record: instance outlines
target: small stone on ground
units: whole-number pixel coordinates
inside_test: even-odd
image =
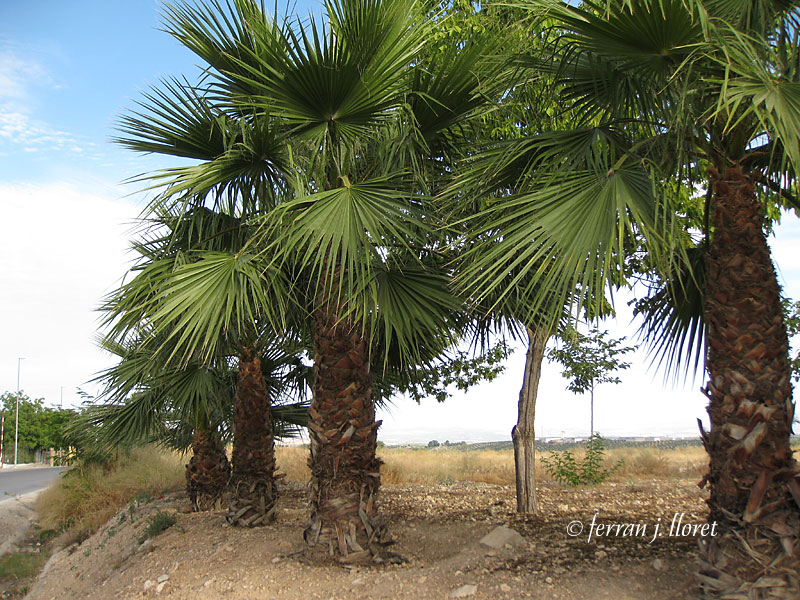
[[[474,595],[477,591],[477,585],[467,584],[453,590],[450,594],[448,598],[463,598],[468,597]]]
[[[504,526],[498,526],[480,540],[480,544],[495,549],[503,548],[507,545],[512,546],[524,546],[528,543],[523,536],[514,530]]]

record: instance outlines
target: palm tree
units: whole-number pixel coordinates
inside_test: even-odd
[[[106,340],[104,348],[120,358],[119,362],[99,374],[95,380],[103,384],[103,390],[85,411],[84,421],[96,431],[97,443],[112,447],[153,442],[182,452],[191,447],[193,455],[186,467],[187,492],[194,510],[201,511],[219,507],[229,484],[231,469],[224,446],[236,437],[233,426],[237,375],[225,357],[209,367],[196,362],[180,367],[164,365],[153,355],[151,346],[132,340],[124,346]],[[264,368],[263,377],[275,402],[271,412],[271,429],[280,437],[295,437],[307,421],[307,403],[303,399],[307,369],[301,365],[294,354],[274,345],[259,357]],[[242,438],[247,439],[247,434],[239,432],[240,447]],[[263,432],[259,431],[258,435],[252,436],[263,440]],[[242,459],[240,454],[234,457],[234,462]]]
[[[190,444],[193,455],[186,467],[187,492],[194,511],[207,510],[220,505],[230,476],[230,465],[223,446],[225,414],[230,412],[225,405],[225,379],[218,366],[209,368],[195,363],[180,369],[167,368],[154,362],[152,354],[134,339],[124,345],[106,341],[103,346],[121,359],[117,364],[100,373],[96,378],[104,387],[94,404],[85,411],[88,424],[97,430],[98,442],[112,446],[154,442],[183,450]]]
[[[746,6],[726,1],[641,0],[575,5],[527,0],[518,5],[531,10],[552,33],[550,53],[524,59],[554,86],[574,121],[573,126],[536,135],[505,147],[507,161],[523,165],[537,187],[506,202],[502,213],[486,214],[488,224],[503,231],[467,275],[479,294],[494,289],[510,267],[525,275],[545,258],[551,268],[535,272],[529,284],[581,305],[602,297],[612,275],[625,276],[630,270],[624,258],[642,243],[667,282],[690,261],[677,228],[678,199],[702,184],[707,190],[704,212],[707,251],[702,279],[706,330],[710,431],[702,434],[709,455],[710,519],[718,523],[722,536],[704,543],[700,579],[707,593],[731,597],[786,597],[798,595],[798,523],[800,519],[800,469],[788,445],[794,409],[789,378],[788,343],[780,305],[780,294],[763,227],[777,204],[796,206],[795,173],[800,157],[800,83],[797,4],[759,1]],[[542,299],[531,304],[532,311],[545,305]],[[675,332],[670,326],[653,331]]]
[[[438,232],[427,223],[434,211],[427,198],[456,157],[463,122],[484,100],[477,92],[480,44],[467,41],[441,52],[423,52],[431,24],[408,0],[344,0],[327,3],[325,22],[292,23],[269,18],[253,0],[232,0],[229,4],[179,5],[166,7],[167,30],[205,62],[205,95],[221,123],[237,123],[244,132],[255,122],[270,135],[257,156],[250,150],[257,136],[227,134],[222,154],[197,153],[192,145],[180,155],[202,160],[197,164],[156,174],[154,184],[162,186],[158,204],[188,206],[242,198],[276,203],[275,209],[251,212],[262,225],[262,235],[250,260],[262,259],[266,269],[293,273],[293,298],[309,312],[314,352],[314,392],[309,414],[312,478],[310,487],[311,521],[304,535],[308,543],[350,562],[390,559],[385,525],[378,516],[377,499],[380,479],[371,363],[376,339],[393,350],[406,370],[455,340],[460,306],[449,290],[447,274],[434,259]],[[194,108],[174,99],[180,95],[168,90],[148,95],[145,112],[125,120],[125,143],[134,149],[175,154],[175,121],[181,137],[194,130]],[[222,328],[190,325],[193,320],[175,307],[188,307],[198,288],[188,288],[152,303],[153,322],[179,324],[189,348],[207,356]],[[253,189],[241,177],[230,186],[231,175],[243,171],[242,155],[254,157],[249,167],[270,173]],[[275,318],[285,309],[277,306],[281,290],[257,293]],[[177,285],[204,268],[202,259],[183,268],[191,271],[168,276]],[[256,304],[249,303],[221,314],[256,315]]]
[[[190,364],[201,371],[232,356],[237,357],[239,370],[234,401],[233,429],[234,437],[233,470],[227,483],[230,488],[229,520],[232,524],[246,526],[263,525],[274,517],[275,491],[275,462],[271,423],[269,391],[259,359],[267,347],[283,344],[272,333],[277,319],[264,309],[277,306],[264,300],[271,281],[280,281],[280,274],[265,275],[269,270],[241,250],[248,233],[237,215],[211,211],[201,206],[188,211],[160,210],[150,224],[149,234],[135,246],[142,257],[133,270],[138,274],[110,295],[105,304],[106,323],[110,325],[108,343],[136,343],[139,354],[144,354],[158,370],[185,372]],[[213,135],[202,136],[202,127],[213,134],[220,119],[202,119],[197,116],[194,131],[199,140],[214,140]],[[211,438],[212,446],[205,446],[202,454],[212,456],[208,465],[222,464],[218,443]],[[198,420],[198,443],[205,443],[210,419]],[[118,400],[125,388],[111,383]],[[136,385],[135,378],[123,382],[125,386]],[[217,198],[225,190],[216,189]],[[228,190],[236,183],[228,181]]]

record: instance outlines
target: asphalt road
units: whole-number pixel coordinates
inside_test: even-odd
[[[10,499],[11,497],[25,494],[45,488],[66,468],[64,467],[21,468],[17,470],[6,465],[3,470],[0,470],[0,502]]]

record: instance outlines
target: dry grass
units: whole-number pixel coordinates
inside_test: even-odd
[[[701,477],[706,472],[708,463],[708,456],[701,446],[676,448],[671,450],[661,450],[653,448],[616,448],[608,451],[609,460],[616,462],[621,458],[624,462],[623,466],[617,475],[623,478],[627,476],[658,478],[693,477]]]
[[[435,449],[387,448],[379,450],[379,456],[384,462],[382,469],[382,482],[389,484],[435,484],[459,481],[469,481],[513,485],[515,480],[513,454],[512,450],[456,450],[439,447]],[[630,478],[676,478],[701,476],[707,466],[707,456],[702,447],[687,447],[670,450],[628,447],[607,450],[607,461],[612,465],[622,458],[623,466],[614,474],[614,480],[624,480]],[[308,449],[301,447],[278,447],[277,452],[278,469],[286,474],[289,481],[304,482],[309,479],[309,470],[307,465]],[[538,481],[547,481],[551,478],[544,470],[540,461],[542,453],[536,453],[536,476]],[[586,453],[580,448],[573,453],[580,462]]]
[[[513,454],[509,451],[477,450],[472,451],[412,449],[385,449],[378,454],[384,462],[382,469],[382,481],[389,484],[425,483],[434,484],[462,481],[469,481],[498,484],[513,484],[515,476],[514,471]]]
[[[296,482],[307,482],[310,477],[310,471],[307,464],[309,453],[309,448],[300,446],[278,446],[276,449],[276,456],[277,470],[281,473],[286,473],[286,480]]]
[[[84,537],[97,529],[124,506],[136,498],[148,498],[168,490],[180,489],[184,484],[184,457],[152,448],[143,448],[119,459],[112,468],[95,465],[74,469],[41,494],[37,504],[42,528],[63,532],[61,544]],[[509,485],[514,485],[513,451],[409,448],[383,448],[378,451],[383,462],[382,481],[388,484],[436,484],[468,481]],[[613,476],[618,481],[629,479],[699,477],[705,470],[708,458],[700,446],[671,450],[662,450],[647,448],[615,448],[607,451],[607,459],[611,465],[622,459],[625,465]],[[278,469],[291,481],[304,482],[309,480],[308,449],[303,447],[278,447],[277,452]],[[537,453],[536,478],[541,482],[551,479],[540,464],[541,453]],[[578,449],[573,453],[580,462],[584,450]]]
[[[184,460],[180,455],[152,448],[135,449],[129,456],[123,456],[109,466],[91,465],[74,468],[43,492],[38,498],[37,507],[41,527],[62,532],[62,544],[85,537],[100,527],[121,508],[137,497],[148,497],[160,494],[165,490],[173,490],[184,485]]]
[[[383,483],[400,484],[409,483],[422,484],[429,483],[434,484],[461,481],[470,481],[505,484],[514,482],[513,454],[509,452],[486,450],[465,451],[400,448],[383,448],[378,451],[378,455],[385,462],[381,470]],[[308,481],[310,473],[307,463],[309,449],[302,447],[277,447],[276,456],[278,470],[286,474],[289,481],[302,482]]]

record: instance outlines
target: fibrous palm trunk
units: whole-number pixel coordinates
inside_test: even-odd
[[[763,228],[763,212],[750,183],[738,168],[730,167],[714,183],[713,235],[708,257],[704,311],[707,325],[709,383],[706,389],[711,430],[702,436],[710,458],[710,470],[704,481],[710,483],[710,522],[717,522],[717,536],[702,538],[700,579],[708,595],[729,598],[800,598],[800,484],[798,463],[793,459],[789,441],[794,412],[788,357],[788,341],[780,303],[780,292]]]
[[[527,328],[528,344],[523,381],[518,400],[518,422],[512,430],[515,464],[517,513],[535,513],[537,509],[535,483],[535,435],[534,428],[535,406],[543,358],[548,335],[543,329],[538,328],[534,330]]]
[[[313,399],[309,411],[310,460],[311,478],[309,487],[310,521],[303,536],[310,547],[321,547],[344,563],[382,562],[393,557],[386,550],[386,527],[377,514],[377,500],[380,483],[380,460],[376,457],[377,433],[380,421],[376,421],[367,337],[361,324],[338,318],[335,302],[322,302],[315,315],[314,350],[315,354]]]
[[[276,494],[275,483],[275,463],[274,440],[271,427],[269,398],[259,359],[252,350],[240,355],[237,386],[234,401],[234,432],[233,467],[229,487],[231,495],[228,517],[228,522],[235,526],[250,527],[265,525],[274,519]]]
[[[199,427],[195,429],[192,443],[193,455],[186,467],[185,473],[187,485],[187,492],[194,511],[205,511],[219,508],[225,490],[230,476],[230,465],[224,449],[215,436],[206,429]]]

